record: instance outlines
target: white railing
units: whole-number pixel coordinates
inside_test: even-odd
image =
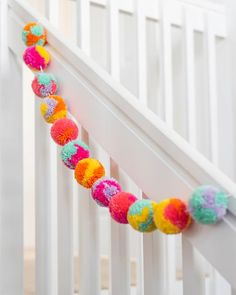
[[[171,85],[176,83],[173,73],[170,24],[183,28],[186,75],[187,95],[188,116],[186,138],[197,146],[196,91],[194,85],[196,81],[194,46],[193,38],[195,30],[205,34],[207,58],[208,87],[209,99],[214,106],[213,110],[217,109],[215,87],[215,59],[209,53],[214,51],[215,37],[225,38],[226,34],[224,11],[217,6],[202,4],[199,8],[186,1],[171,2],[175,7],[169,14],[166,6],[153,5],[154,1],[142,7],[144,2],[119,1],[121,6],[117,8],[117,1],[108,1],[107,6],[109,31],[105,25],[108,41],[106,46],[109,58],[108,67],[112,77],[87,56],[95,55],[94,38],[86,33],[95,26],[91,22],[89,1],[78,1],[77,29],[76,43],[66,41],[50,22],[33,11],[31,7],[19,0],[9,0],[7,6],[1,1],[2,16],[7,15],[7,30],[1,30],[1,40],[7,40],[8,47],[1,46],[1,56],[7,70],[2,85],[1,131],[2,136],[1,189],[0,209],[1,213],[0,294],[13,295],[23,294],[23,228],[28,228],[27,220],[23,225],[23,209],[27,204],[27,187],[32,192],[31,182],[35,184],[35,199],[30,208],[35,211],[35,244],[36,248],[35,289],[38,295],[73,294],[75,277],[79,275],[79,289],[81,295],[92,295],[101,294],[101,271],[105,268],[99,263],[103,248],[103,237],[109,244],[109,288],[112,295],[131,295],[130,259],[136,258],[136,294],[182,294],[176,278],[177,258],[175,247],[175,238],[162,236],[158,233],[143,236],[130,231],[128,227],[115,224],[110,220],[107,212],[97,208],[86,191],[74,187],[72,175],[56,159],[56,147],[50,142],[48,129],[38,115],[38,101],[35,106],[35,116],[27,117],[34,108],[34,98],[29,92],[32,75],[22,66],[21,58],[24,47],[20,39],[22,26],[28,21],[39,20],[48,30],[49,49],[53,61],[50,69],[61,82],[61,94],[67,101],[71,112],[81,125],[81,137],[92,146],[94,154],[105,163],[108,173],[119,179],[125,189],[129,190],[141,197],[145,194],[157,200],[176,195],[187,199],[192,189],[202,183],[211,183],[220,186],[232,195],[236,195],[236,185],[158,118],[156,113],[172,127],[177,130],[173,110],[177,109],[174,100],[177,96]],[[183,275],[183,295],[217,295],[212,273],[208,271],[210,290],[206,290],[206,269],[194,249],[198,250],[227,281],[232,289],[218,294],[233,295],[236,288],[234,274],[236,270],[233,255],[236,244],[235,231],[235,199],[231,197],[230,213],[222,223],[212,228],[195,225],[182,237]],[[124,11],[134,16],[138,48],[138,75],[139,87],[136,93],[142,103],[137,102],[135,96],[114,80],[125,84],[130,64],[126,64],[119,48],[120,41],[118,37],[120,11]],[[144,41],[147,37],[144,27],[149,19],[160,20],[160,36],[161,44],[159,61],[162,85],[158,104],[161,108],[151,111],[143,105],[150,106],[148,75],[150,69],[146,62],[149,48]],[[214,118],[211,107],[210,139],[211,155],[219,156],[213,144],[218,136],[215,132]],[[75,271],[73,260],[78,254],[80,273]],[[35,128],[35,138],[29,138],[26,132]],[[100,7],[107,7],[105,2],[99,2]],[[28,172],[29,167],[35,169],[32,174]],[[46,16],[52,15],[52,11],[47,10]],[[27,177],[24,181],[24,195],[22,175]],[[52,6],[59,12],[61,7]],[[54,24],[60,18],[54,17]],[[135,84],[131,78],[128,83]],[[35,145],[35,151],[31,154],[32,149]],[[46,7],[52,7],[51,2]],[[78,49],[77,42],[82,49]],[[12,87],[7,82],[11,81]]]
[[[235,157],[233,151],[232,138],[235,131],[228,126],[233,126],[232,97],[230,93],[229,61],[224,58],[228,55],[225,40],[227,33],[225,7],[206,1],[187,1],[175,0],[161,1],[153,0],[143,1],[89,0],[73,1],[45,1],[51,5],[43,5],[43,1],[37,2],[46,15],[51,15],[50,21],[68,38],[75,42],[91,57],[111,74],[113,78],[121,83],[137,97],[146,106],[166,122],[189,142],[230,176],[235,178],[235,171],[231,159]],[[226,157],[225,146],[222,142],[226,143],[228,147]],[[58,12],[59,17],[55,17],[54,11]]]

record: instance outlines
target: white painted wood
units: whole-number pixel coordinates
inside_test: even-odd
[[[79,282],[80,286],[80,295],[96,295],[100,294],[100,267],[99,244],[98,214],[98,209],[96,204],[91,198],[90,194],[90,190],[83,188],[80,185],[78,189],[79,197],[79,252],[80,262],[79,260],[80,274]],[[83,128],[81,133],[81,138],[85,143],[89,145],[89,137],[87,132]]]
[[[206,31],[206,36],[205,40],[206,44],[207,64],[208,82],[208,89],[209,107],[210,115],[209,113],[210,123],[210,135],[211,155],[211,159],[214,164],[217,165],[219,164],[219,160],[218,151],[219,143],[218,132],[219,128],[218,123],[219,125],[218,108],[217,85],[217,80],[216,73],[217,75],[216,64],[216,43],[213,24],[210,15],[205,17]]]
[[[90,55],[90,1],[88,0],[77,0],[77,14],[76,18],[77,24],[77,43],[83,51]]]
[[[111,294],[114,295],[121,295],[119,294],[130,295],[130,261],[129,250],[128,227],[124,225],[118,223],[111,219],[111,259]],[[111,159],[110,162],[110,175],[119,181],[119,169],[116,163]]]
[[[197,143],[196,111],[195,82],[195,73],[194,50],[194,33],[192,25],[191,11],[183,10],[184,24],[184,31],[185,65],[186,69],[185,73],[186,77],[186,90],[188,117],[188,140],[192,146],[196,147]]]
[[[50,221],[51,225],[50,240],[50,261],[51,267],[50,265],[51,277],[51,290],[52,294],[58,294],[58,286],[59,288],[58,281],[58,181],[57,158],[57,147],[53,140],[50,137],[49,132],[46,136],[50,138],[49,139],[50,161],[50,173],[49,171],[50,179],[50,207],[51,205],[50,212]]]
[[[108,61],[109,67],[108,65],[109,71],[110,73],[115,80],[119,81],[120,79],[120,58],[119,51],[120,53],[119,46],[120,46],[119,41],[119,15],[118,2],[115,0],[109,0],[107,4],[107,16],[108,22],[107,26],[108,30],[107,34],[108,38],[108,52],[109,56]]]
[[[83,295],[95,295],[100,293],[100,266],[99,243],[98,213],[98,211],[95,203],[91,198],[89,190],[79,187],[78,191],[79,195],[79,247],[80,267],[81,271],[79,280],[80,284],[80,293]],[[77,43],[83,51],[90,55],[91,46],[90,41],[90,0],[79,0],[77,3],[77,13],[76,17],[77,21]],[[82,125],[81,130],[81,140],[89,145],[89,135]],[[85,219],[88,223],[84,223]]]
[[[35,202],[36,210],[35,208],[36,226],[36,295],[42,295],[44,294],[49,295],[52,291],[52,260],[51,262],[52,247],[51,232],[52,234],[51,206],[52,202],[51,201],[52,196],[51,193],[51,182],[50,171],[51,167],[50,156],[50,142],[48,125],[45,124],[41,116],[39,109],[39,100],[37,100],[35,107],[35,156],[37,160],[35,167]]]
[[[220,295],[222,294],[227,295],[231,295],[231,288],[228,282],[213,268],[209,270],[210,275],[208,279],[207,277],[207,285],[208,289],[206,288],[206,294],[213,295]]]
[[[0,154],[0,244],[0,293],[12,295],[18,294],[23,295],[23,153],[22,132],[23,128],[22,123],[22,100],[23,96],[22,89],[22,68],[17,56],[8,48],[8,37],[7,30],[8,26],[7,19],[7,5],[6,1],[0,1],[0,84],[0,114],[0,139],[1,143]],[[9,81],[11,81],[11,85],[9,88]]]
[[[32,91],[31,84],[23,82],[23,102],[22,100],[23,108],[23,171],[23,177],[24,185],[23,183],[24,206],[23,210],[24,214],[24,247],[27,249],[35,247],[35,174],[34,176],[35,168],[35,140],[34,136],[35,124],[35,104],[34,95]],[[34,75],[29,68],[23,65],[22,69],[23,73],[23,81],[29,81],[33,80]]]
[[[143,235],[140,235],[137,240],[138,245],[138,249],[137,266],[137,295],[144,295],[144,264],[143,255],[144,251],[143,244]],[[131,293],[132,295],[132,292]]]
[[[176,274],[177,270],[176,263],[176,237],[173,235],[169,235],[171,236],[165,236],[165,241],[166,245],[165,247],[166,251],[165,255],[166,259],[166,268],[167,268],[166,272],[166,276],[167,284],[166,282],[167,290],[167,294],[169,294],[170,295],[175,293],[176,287]]]
[[[58,288],[57,284],[58,280],[57,271],[57,249],[58,251],[57,242],[57,167],[56,163],[57,159],[55,143],[50,139],[50,126],[44,122],[40,113],[39,108],[40,100],[35,96],[35,158],[37,159],[35,169],[35,207],[36,229],[36,264],[35,268],[36,280],[36,294],[40,295],[43,294],[48,294],[57,293]]]
[[[225,13],[225,6],[223,5],[213,3],[210,1],[200,0],[171,0],[171,11],[170,9],[171,22],[173,25],[180,26],[182,25],[182,6],[195,9],[192,20],[194,28],[197,31],[204,32],[204,20],[201,15],[207,11],[212,11],[214,14],[213,18],[214,20],[214,25],[217,37],[218,36],[226,37],[227,31]],[[156,0],[149,0],[145,2],[145,14],[147,18],[155,20],[159,20],[160,16],[159,11]],[[119,10],[131,14],[135,14],[135,6],[133,0],[120,0],[117,4]],[[91,3],[103,6],[104,7],[108,5],[109,0],[92,0]]]
[[[72,186],[73,176],[73,172],[68,169],[63,163],[60,156],[61,148],[58,148],[57,173],[58,195],[58,223],[57,221],[58,229],[58,295],[74,295],[74,281],[73,270],[74,266],[73,243],[73,195]]]
[[[171,24],[169,16],[169,9],[171,9],[171,3],[167,0],[159,0],[160,16],[160,34],[161,38],[160,51],[161,76],[162,91],[161,91],[164,101],[164,114],[165,122],[169,125],[167,126],[173,127],[173,99],[172,86],[173,88],[172,81],[173,77],[172,76],[172,49],[171,28]]]
[[[165,266],[166,268],[165,259],[165,249],[164,236],[158,232],[155,232],[150,234],[144,235],[143,239],[144,271],[144,294],[156,295],[157,294],[166,294],[166,285]]]
[[[146,43],[147,45],[146,38],[146,17],[144,13],[144,4],[146,3],[141,0],[134,0],[135,12],[136,27],[137,41],[138,61],[137,59],[138,65],[138,95],[141,102],[145,105],[147,105],[147,60]]]
[[[60,22],[59,21],[59,9],[60,1],[58,0],[46,0],[44,1],[45,11],[45,15],[50,21],[54,26],[58,27]]]
[[[183,267],[183,295],[189,295],[187,294],[198,295],[205,295],[205,275],[203,271],[199,265],[199,263],[201,267],[201,260],[198,256],[197,258],[197,262],[195,255],[193,246],[189,243],[190,242],[184,238],[186,237],[183,237],[182,241],[182,245]]]

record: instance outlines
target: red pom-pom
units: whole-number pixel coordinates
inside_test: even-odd
[[[62,118],[54,122],[54,123],[51,128],[51,136],[56,143],[63,146],[64,145],[68,143],[69,141],[74,140],[78,137],[78,128],[76,124],[70,119],[66,118]]]
[[[126,224],[128,223],[127,216],[127,215],[129,208],[137,199],[135,196],[129,193],[124,192],[120,192],[111,198],[109,205],[109,207],[110,213],[113,219],[119,223]]]

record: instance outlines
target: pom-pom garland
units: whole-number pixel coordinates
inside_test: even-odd
[[[50,61],[50,56],[48,52],[44,47],[37,45],[26,48],[23,57],[25,63],[31,70],[36,71],[43,70],[49,65]]]
[[[32,86],[31,84],[34,93],[38,96],[42,98],[47,97],[47,96],[56,94],[56,93],[58,89],[58,84],[55,78],[52,74],[48,73],[40,72],[41,73],[37,73],[33,81],[32,82]]]
[[[127,217],[128,211],[130,207],[137,199],[135,196],[129,193],[125,192],[120,192],[111,198],[109,205],[109,210],[112,218],[119,223],[126,224],[128,223]]]
[[[33,22],[26,25],[22,33],[22,38],[25,44],[30,47],[26,48],[23,57],[25,63],[32,71],[42,71],[37,73],[32,83],[32,89],[37,96],[44,99],[41,105],[41,112],[45,120],[49,123],[53,123],[51,130],[51,138],[58,144],[62,146],[61,156],[62,160],[67,167],[71,169],[75,169],[74,174],[76,181],[86,188],[91,188],[91,197],[101,206],[108,207],[112,218],[119,223],[125,224],[129,223],[135,230],[142,232],[150,232],[157,229],[166,234],[177,234],[187,229],[193,219],[199,223],[206,224],[214,224],[223,218],[227,211],[228,203],[228,195],[213,186],[203,186],[198,188],[194,191],[188,204],[178,198],[167,199],[157,203],[151,200],[139,200],[133,195],[122,191],[118,182],[112,178],[105,177],[105,170],[102,164],[97,160],[90,157],[89,147],[84,143],[78,140],[78,128],[74,121],[67,118],[67,108],[63,99],[59,96],[55,95],[58,89],[58,85],[56,80],[52,74],[42,72],[50,64],[50,56],[47,50],[43,46],[47,42],[45,29],[39,24]]]
[[[91,192],[92,197],[97,203],[99,205],[103,207],[108,207],[110,200],[113,196],[120,192],[121,192],[121,187],[119,183],[113,178],[104,177],[96,181],[92,187]]]
[[[98,160],[91,158],[86,158],[78,162],[75,168],[75,178],[79,184],[86,188],[91,188],[96,181],[105,175],[105,170],[103,166]]]
[[[155,208],[157,207],[157,203],[153,201],[145,199],[143,199],[135,202],[134,204],[130,206],[127,217],[129,224],[136,230],[142,232],[151,232],[157,229],[153,219],[154,215]]]
[[[55,95],[51,95],[43,100],[40,106],[41,113],[43,117],[47,123],[54,123],[56,120],[64,118],[67,116],[67,108],[64,99],[59,96]]]
[[[189,201],[189,211],[195,221],[202,224],[214,224],[223,218],[226,212],[228,205],[228,196],[223,192],[217,188],[210,186],[201,186],[194,191]]]
[[[71,141],[65,145],[64,146],[61,152],[61,158],[63,162],[67,167],[71,169],[75,169],[76,166],[79,161],[83,159],[91,157],[90,156],[90,152],[89,147],[83,142],[78,140],[74,140],[72,141]]]
[[[41,46],[45,45],[47,41],[46,38],[46,31],[43,26],[35,22],[31,22],[27,24],[26,24],[22,32],[22,39],[26,46],[40,45]]]
[[[51,136],[54,141],[59,145],[63,145],[62,146],[68,143],[69,141],[74,140],[78,137],[78,128],[74,121],[73,121],[70,119],[66,118],[62,118],[54,122],[51,128]]]
[[[158,229],[162,232],[166,234],[175,234],[180,233],[186,229],[190,224],[191,222],[191,218],[187,210],[187,206],[185,202],[179,199],[175,198],[170,198],[172,199],[167,199],[162,201],[156,206],[154,214],[154,221]]]

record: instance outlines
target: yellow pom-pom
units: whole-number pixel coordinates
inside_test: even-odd
[[[158,204],[153,201],[143,199],[145,200],[139,200],[134,203],[129,209],[127,217],[129,224],[136,230],[142,232],[151,232],[155,230],[156,226],[153,219],[154,213],[154,211],[157,205]]]
[[[187,206],[186,203],[181,200],[176,198],[171,198],[173,199],[167,199],[162,201],[156,206],[154,214],[154,221],[158,229],[162,232],[168,234],[177,234],[181,232],[187,228],[190,224],[191,222],[191,218],[187,210]]]

